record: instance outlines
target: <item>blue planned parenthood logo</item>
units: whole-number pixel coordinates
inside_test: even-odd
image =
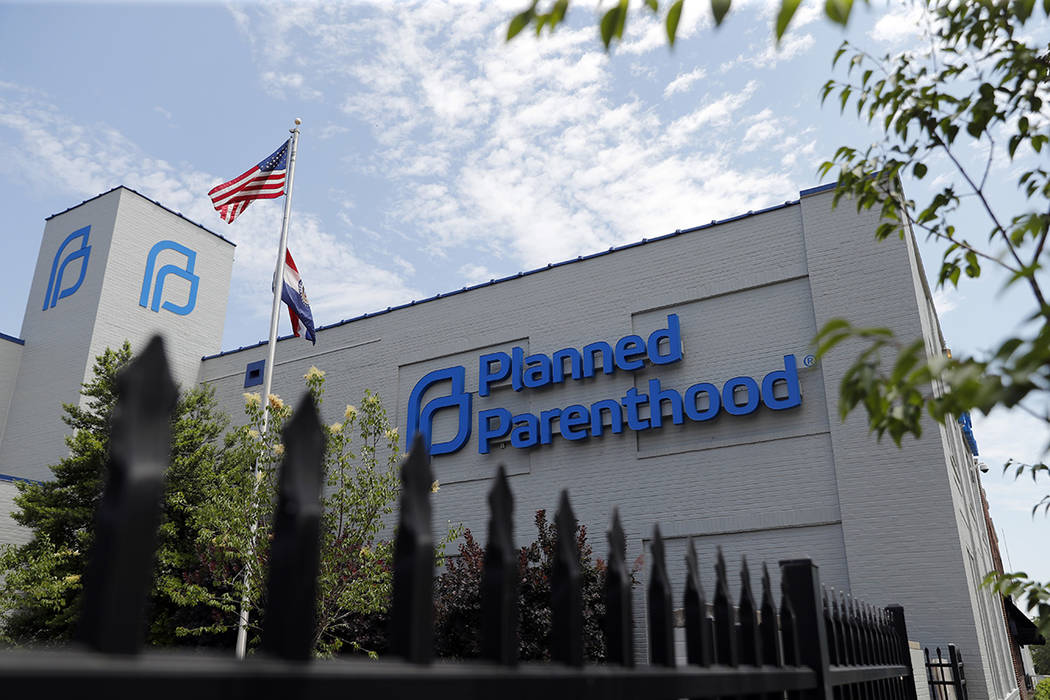
[[[59,247],[53,260],[49,280],[42,310],[46,311],[56,305],[58,300],[72,295],[79,289],[85,278],[91,251],[91,247],[88,243],[90,225],[75,231],[68,236]],[[72,285],[62,288],[68,266],[76,261],[80,263],[78,276]],[[68,246],[79,239],[79,247],[63,257]]]
[[[782,369],[774,369],[759,380],[749,376],[731,377],[720,386],[707,382],[696,382],[682,391],[662,385],[660,378],[652,378],[642,391],[632,385],[620,396],[598,400],[587,406],[578,403],[566,407],[514,414],[504,407],[485,408],[477,413],[478,453],[487,455],[494,442],[518,449],[550,444],[555,436],[571,441],[602,436],[604,432],[640,431],[660,428],[667,421],[679,426],[687,421],[704,423],[723,413],[740,417],[754,412],[762,405],[777,412],[802,405],[796,355],[782,355]],[[520,347],[479,356],[478,397],[488,397],[495,386],[506,386],[515,392],[621,372],[631,373],[648,366],[654,368],[679,362],[684,358],[678,315],[668,314],[666,326],[653,331],[647,338],[630,333],[613,344],[600,340],[580,348],[562,348],[549,356],[541,353],[529,355]],[[465,367],[457,366],[429,372],[414,385],[408,404],[408,427],[406,437],[408,447],[417,432],[422,434],[432,456],[456,452],[469,440],[472,428],[471,395],[465,389]],[[438,410],[455,407],[459,411],[456,437],[441,443],[432,442],[433,419]],[[435,384],[449,382],[451,393],[422,404],[424,395]]]
[[[178,315],[188,315],[195,307],[200,278],[194,274],[196,251],[171,240],[162,240],[153,246],[147,257],[140,297],[139,305],[158,313],[161,307]],[[189,294],[185,304],[179,305],[169,301],[161,302],[165,281],[171,274],[189,282]],[[186,260],[184,269],[172,264],[163,265],[157,272],[154,286],[154,270],[159,253],[166,250],[173,250],[185,256]],[[153,286],[152,300],[150,300],[150,287]]]
[[[471,395],[465,392],[465,367],[457,366],[430,372],[423,376],[416,384],[411,393],[408,404],[408,420],[406,436],[406,444],[410,447],[417,432],[421,433],[431,455],[452,453],[461,449],[471,435]],[[458,408],[458,427],[456,435],[450,440],[436,443],[432,442],[434,413],[443,408]],[[433,399],[424,405],[420,405],[424,395],[431,386],[450,381],[450,395]]]

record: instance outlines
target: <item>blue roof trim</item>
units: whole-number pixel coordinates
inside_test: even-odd
[[[11,336],[0,332],[0,339],[6,340],[24,346],[26,340]]]
[[[800,197],[803,197],[835,189],[837,183],[828,183],[826,184],[817,186],[800,191]]]
[[[152,203],[161,208],[198,227],[212,235],[235,247],[236,244],[223,236],[207,228],[201,224],[188,218],[180,213],[169,208],[157,201],[150,198],[135,190],[124,185],[118,185],[110,190],[83,201],[79,204],[73,206],[44,218],[47,221],[68,212],[78,207],[100,198],[120,189],[126,190]]]
[[[548,264],[542,267],[520,272],[504,277],[449,292],[439,293],[431,297],[420,300],[414,300],[404,304],[346,319],[327,325],[317,327],[316,331],[326,330],[364,319],[382,315],[421,304],[510,281],[558,267],[608,255],[617,252],[657,242],[685,234],[701,231],[715,226],[732,222],[785,208],[799,204],[799,200],[790,200],[780,204],[720,220],[713,220],[709,223],[685,229],[681,229],[652,238],[644,238],[639,241],[618,246],[611,247],[607,250],[563,261]],[[228,350],[201,357],[202,361],[213,359],[266,345],[267,341],[263,340],[251,345],[239,347],[235,350]],[[293,334],[277,338],[280,341],[295,337]],[[813,188],[810,192],[822,188]]]
[[[43,484],[44,482],[36,480],[4,474],[0,474],[0,482],[26,483],[37,484]]]

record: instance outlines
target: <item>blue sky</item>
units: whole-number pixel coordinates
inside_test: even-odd
[[[231,226],[221,221],[206,197],[209,188],[246,170],[280,145],[295,117],[303,118],[290,241],[320,325],[582,254],[796,199],[800,190],[819,184],[817,165],[843,144],[864,145],[872,138],[855,120],[819,103],[819,89],[830,73],[831,55],[845,36],[878,55],[914,46],[920,21],[908,3],[859,5],[846,32],[823,19],[818,2],[805,2],[778,51],[771,40],[771,0],[738,1],[724,26],[713,29],[707,2],[687,2],[675,51],[668,51],[659,23],[633,15],[623,44],[607,55],[598,40],[593,4],[576,0],[573,20],[549,38],[502,41],[507,21],[524,2],[351,3],[0,3],[0,143],[5,263],[0,331],[18,336],[45,217],[120,184],[127,185],[238,243],[223,348],[255,343],[268,332],[268,293],[283,200],[255,203]],[[1022,413],[975,417],[976,434],[990,472],[983,478],[1009,566],[1050,581],[1045,545],[1050,523],[1029,508],[1046,490],[999,475],[1007,457],[1038,459],[1047,431]],[[1020,289],[1002,293],[1002,279],[990,273],[979,282],[935,293],[945,337],[955,352],[982,352],[1017,328],[1029,303]],[[1003,160],[992,171],[993,192],[1008,208],[1021,206],[1012,192],[1018,166]],[[935,275],[940,259],[935,247],[922,243],[927,271]],[[952,175],[947,163],[934,161],[928,181]],[[981,241],[987,226],[975,216],[962,220]],[[905,182],[906,191],[917,200],[928,191],[923,183]]]

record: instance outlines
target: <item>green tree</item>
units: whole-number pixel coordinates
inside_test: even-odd
[[[1036,685],[1034,694],[1035,700],[1050,700],[1050,679],[1043,679]]]
[[[1043,423],[1050,437],[1050,310],[1042,286],[1050,225],[1050,174],[1037,158],[1050,138],[1047,103],[1050,92],[1050,63],[1047,48],[1028,44],[1022,31],[1033,15],[1034,2],[954,2],[939,0],[926,4],[928,42],[923,50],[877,58],[845,42],[836,53],[835,62],[846,61],[847,78],[829,80],[823,88],[823,98],[835,96],[843,112],[850,108],[881,131],[879,140],[863,149],[842,146],[820,171],[837,173],[836,202],[845,197],[860,209],[876,207],[884,219],[874,235],[880,239],[918,229],[943,246],[938,284],[958,286],[961,277],[978,278],[987,266],[1005,273],[1007,284],[1024,288],[1029,298],[1027,325],[983,356],[927,356],[922,340],[898,339],[885,328],[857,328],[844,319],[831,320],[817,335],[819,357],[846,341],[860,342],[861,353],[840,384],[840,412],[843,417],[859,406],[866,411],[870,428],[879,438],[887,432],[898,446],[905,435],[921,436],[924,414],[942,423],[974,410],[988,415],[996,406],[1025,411]],[[1050,586],[1018,572],[1002,575],[990,574],[986,581],[1002,593],[1022,599],[1038,614],[1041,631],[1050,635]],[[933,164],[942,165],[932,196],[921,202],[904,198],[899,179],[906,174],[922,181]],[[990,175],[996,165],[1008,167],[1023,198],[994,192]],[[1035,482],[1049,473],[1046,463],[1006,463],[1016,476],[1028,473]],[[1050,495],[1043,495],[1032,512],[1050,511]],[[1050,16],[1050,3],[1043,3],[1044,14]]]
[[[870,125],[878,136],[870,147],[841,146],[818,170],[836,175],[835,203],[844,198],[860,209],[877,208],[884,220],[875,233],[879,240],[918,229],[943,247],[938,283],[956,286],[962,277],[977,278],[991,265],[1028,293],[1027,325],[982,356],[927,356],[922,339],[898,339],[886,328],[856,328],[846,319],[831,320],[815,337],[818,358],[847,342],[860,353],[840,384],[840,412],[843,417],[859,407],[867,412],[870,429],[880,438],[887,433],[899,446],[906,435],[921,436],[924,415],[943,423],[974,409],[988,415],[996,406],[1025,411],[1044,423],[1050,436],[1050,309],[1042,286],[1050,225],[1050,172],[1037,159],[1050,138],[1050,49],[1033,43],[1024,31],[1036,18],[1036,0],[956,2],[952,0],[924,0],[926,37],[919,50],[875,57],[846,41],[835,54],[833,67],[844,61],[847,77],[826,82],[822,98],[834,97],[843,113],[848,110]],[[1040,630],[1050,636],[1050,582],[1033,581],[1023,572],[989,576],[986,582],[1004,594],[1023,600],[1037,613]],[[538,34],[563,22],[569,2],[558,0],[541,10],[537,1],[509,21],[508,40],[531,24]],[[622,37],[629,4],[624,0],[609,8],[599,20],[605,48]],[[906,199],[899,184],[903,175],[922,181],[936,164],[939,184],[925,201]],[[1027,474],[1037,483],[1050,474],[1046,462],[1006,464],[1017,477]],[[851,0],[828,0],[824,7],[827,18],[845,25],[852,7]],[[801,0],[782,0],[774,31],[779,41]],[[996,164],[1016,175],[1015,192],[994,192]],[[669,43],[674,44],[682,0],[668,6],[665,19]],[[721,24],[731,0],[711,0],[715,22]],[[1033,512],[1050,513],[1050,493],[1034,505]],[[647,11],[660,12],[659,3],[646,0]],[[1042,2],[1043,17],[1050,17],[1050,2]]]
[[[1050,643],[1045,643],[1042,645],[1034,645],[1030,647],[1032,655],[1034,670],[1037,675],[1046,675],[1050,676]]]
[[[45,644],[67,641],[75,631],[82,588],[81,577],[93,544],[94,513],[104,484],[108,455],[109,421],[116,402],[116,375],[133,358],[129,342],[118,349],[108,349],[96,358],[91,380],[81,386],[86,405],[64,404],[63,420],[73,432],[65,439],[71,453],[51,468],[54,478],[44,483],[20,483],[13,519],[34,532],[29,544],[5,547],[0,552],[0,616],[3,636],[8,642]],[[210,612],[202,609],[185,608],[177,599],[178,581],[195,574],[195,537],[186,516],[204,500],[202,473],[221,472],[225,453],[216,443],[228,421],[217,409],[210,389],[196,387],[182,396],[174,413],[172,461],[166,488],[152,596],[154,618],[148,635],[151,643],[174,643],[176,625]]]
[[[399,493],[399,441],[378,396],[366,391],[359,407],[346,405],[342,421],[326,426],[322,536],[314,644],[316,653],[327,656],[345,649],[374,653],[386,645],[378,632],[390,601],[392,540],[383,536],[385,519],[392,513]],[[230,440],[242,454],[257,455],[258,480],[250,467],[237,476],[217,482],[194,520],[199,533],[198,549],[214,586],[192,584],[183,587],[187,601],[212,608],[216,617],[207,625],[179,629],[180,634],[230,634],[237,628],[242,598],[248,601],[250,646],[258,643],[264,613],[268,547],[277,488],[277,472],[284,447],[279,442],[282,427],[292,412],[276,394],[269,397],[269,428],[264,433],[262,399],[258,394],[245,394],[248,423],[234,431]],[[307,390],[320,410],[325,390],[324,372],[313,367],[304,376]]]

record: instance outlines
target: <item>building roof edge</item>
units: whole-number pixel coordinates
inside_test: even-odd
[[[427,298],[389,307],[384,310],[366,313],[316,328],[318,332],[410,307],[506,282],[552,269],[607,255],[664,240],[688,233],[693,233],[716,226],[752,217],[799,204],[799,200],[788,200],[783,203],[758,210],[751,210],[743,214],[684,229],[680,229],[652,238],[646,238],[619,246],[613,246],[606,250],[558,262],[549,263],[545,266],[515,273],[501,278],[494,278],[489,281],[438,294]],[[201,357],[202,362],[267,345],[267,341],[263,340],[256,343]],[[802,194],[823,191],[827,185],[802,191]],[[277,338],[278,341],[296,337],[293,334]]]
[[[122,189],[134,194],[194,225],[232,246],[236,247],[236,243],[231,241],[220,234],[209,229],[201,224],[162,204],[125,185],[117,185],[111,189],[83,201],[66,209],[46,217],[45,222],[109,194]]]

